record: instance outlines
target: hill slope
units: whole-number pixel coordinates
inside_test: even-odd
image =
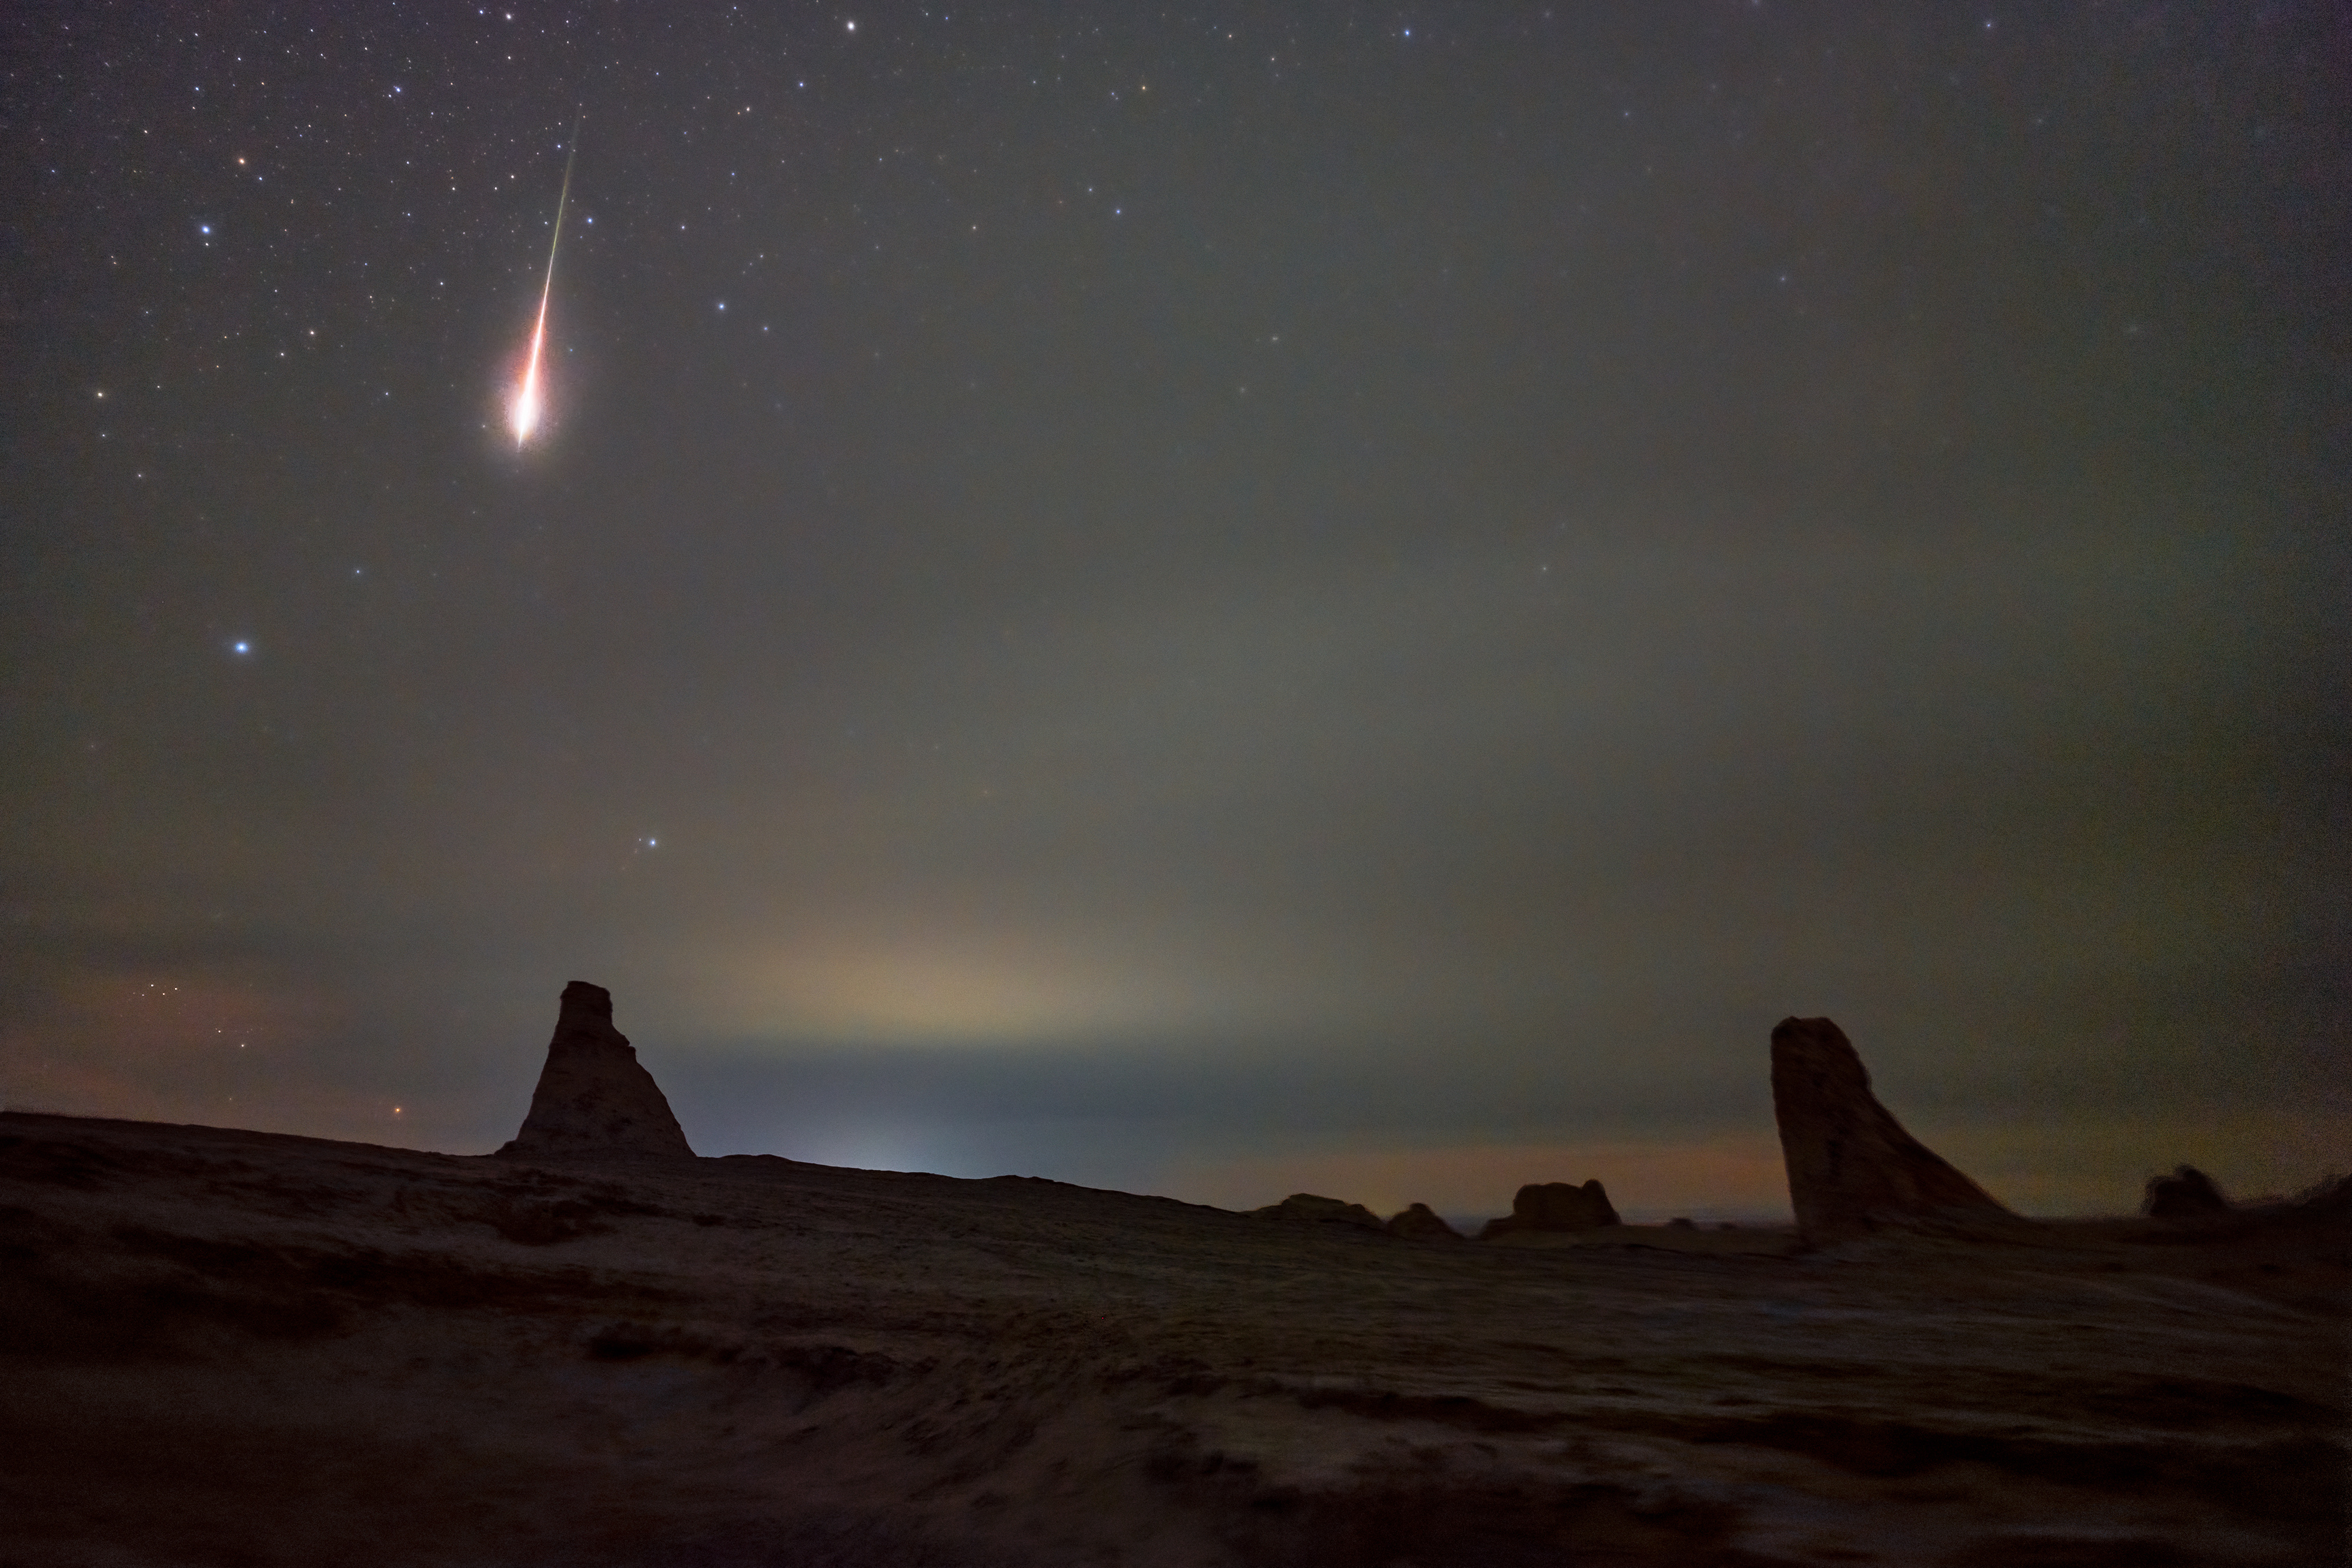
[[[1438,1245],[1019,1178],[964,1181],[740,1157],[638,1166],[459,1157],[230,1131],[5,1113],[0,1130],[0,1563],[94,1564],[1186,1564],[2294,1563],[2334,1560],[2344,1541],[2346,1256],[2340,1229],[2279,1224],[2197,1233],[2133,1222],[2042,1227],[2026,1239],[1887,1239],[1825,1251],[1715,1249],[1633,1227],[1576,1248]]]

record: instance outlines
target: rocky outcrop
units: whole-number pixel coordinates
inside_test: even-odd
[[[1479,1233],[1482,1239],[1516,1231],[1581,1231],[1619,1225],[1621,1221],[1599,1179],[1590,1179],[1580,1186],[1566,1183],[1532,1184],[1522,1186],[1514,1197],[1513,1214],[1490,1221]]]
[[[1771,1082],[1791,1201],[1801,1234],[1811,1242],[1856,1236],[1885,1226],[1991,1217],[2014,1218],[1978,1185],[1910,1135],[1871,1092],[1869,1076],[1853,1045],[1832,1019],[1788,1018],[1776,1026],[1771,1036]]]
[[[2148,1179],[2142,1210],[2150,1218],[2171,1219],[2207,1218],[2232,1213],[2232,1207],[2210,1177],[2191,1166],[2182,1165],[2170,1176],[2158,1176]]]
[[[2352,1224],[2352,1176],[2337,1176],[2325,1178],[2295,1197],[2290,1205],[2290,1213],[2298,1218],[2339,1227]]]
[[[1382,1220],[1360,1205],[1308,1194],[1295,1194],[1278,1203],[1250,1211],[1253,1218],[1295,1222],[1337,1224],[1384,1231]]]
[[[611,995],[604,988],[575,980],[562,994],[559,1019],[528,1113],[516,1137],[499,1150],[499,1155],[689,1159],[695,1157],[667,1100],[628,1041],[613,1025]]]
[[[1390,1235],[1419,1239],[1460,1240],[1462,1236],[1446,1221],[1423,1204],[1416,1202],[1387,1221],[1385,1228]]]

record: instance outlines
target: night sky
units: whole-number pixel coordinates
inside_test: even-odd
[[[2347,802],[2352,605],[2352,24],[2340,5],[1822,4],[349,5],[25,5],[5,21],[5,258],[0,258],[0,1095],[7,1103],[482,1152],[519,1124],[567,979],[601,982],[698,1148],[979,1176],[1012,1171],[1244,1207],[1297,1191],[1494,1214],[1521,1181],[1601,1177],[1629,1218],[1785,1213],[1767,1076],[1769,1029],[1789,1012],[1837,1018],[1906,1124],[2009,1201],[2045,1212],[2128,1208],[2147,1173],[2189,1159],[2243,1191],[2284,1190],[2352,1159]],[[575,117],[583,116],[547,313],[547,419],[519,452],[506,411],[540,298]]]

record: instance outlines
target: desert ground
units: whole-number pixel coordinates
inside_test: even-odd
[[[1790,1232],[1610,1228],[1493,1242],[1421,1240],[1015,1177],[973,1180],[833,1168],[762,1156],[656,1161],[453,1156],[236,1131],[15,1113],[0,1115],[0,1563],[31,1568],[169,1565],[1306,1564],[2305,1564],[2345,1560],[2347,1237],[2332,1218],[2041,1223],[1985,1236],[1902,1231],[1808,1249]]]

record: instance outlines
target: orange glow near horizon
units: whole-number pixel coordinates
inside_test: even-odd
[[[1767,1129],[1697,1138],[1622,1139],[1531,1144],[1353,1148],[1196,1160],[1166,1173],[1170,1195],[1226,1207],[1248,1208],[1278,1201],[1290,1192],[1305,1191],[1364,1203],[1384,1216],[1421,1200],[1444,1215],[1507,1214],[1517,1186],[1528,1182],[1601,1180],[1613,1203],[1629,1219],[1657,1220],[1676,1213],[1780,1221],[1787,1214],[1786,1177],[1776,1133]]]

